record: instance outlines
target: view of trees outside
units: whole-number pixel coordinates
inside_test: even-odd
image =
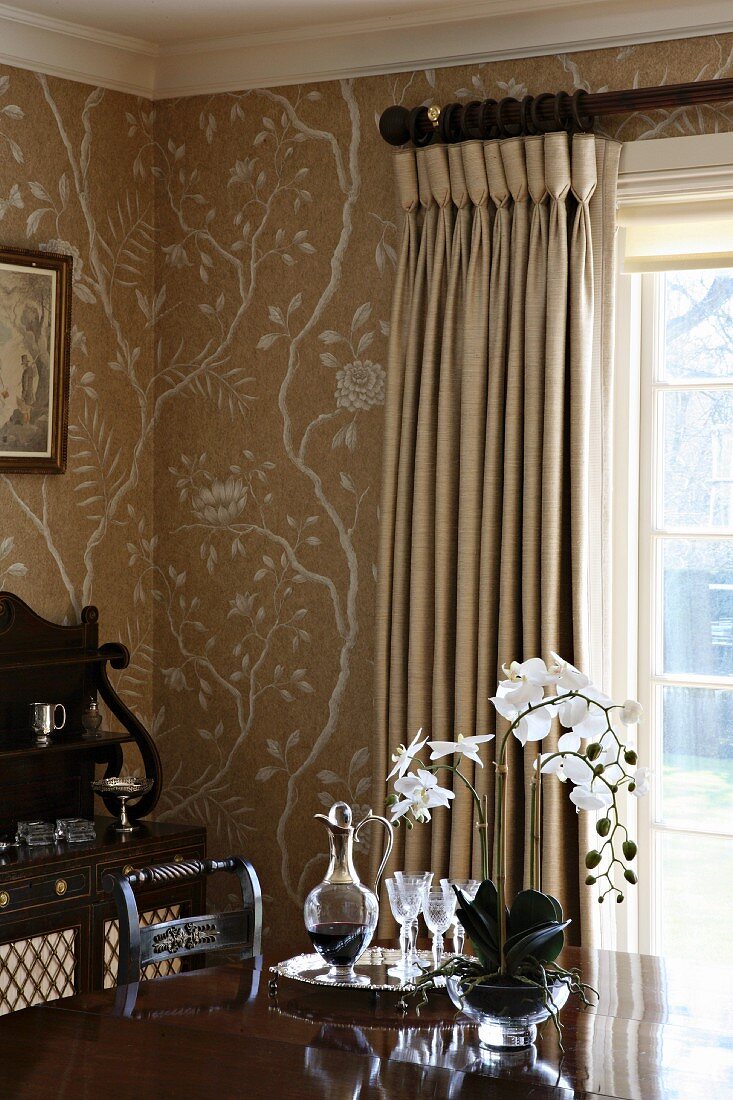
[[[657,685],[663,756],[662,803],[655,815],[672,828],[732,835],[721,837],[671,832],[658,834],[662,954],[686,954],[685,908],[678,899],[690,893],[690,867],[695,866],[694,892],[699,902],[700,939],[713,945],[721,889],[728,889],[733,904],[733,579],[733,538],[720,537],[733,534],[733,270],[668,272],[661,276],[664,313],[664,362],[659,364],[657,396],[661,474],[655,527],[669,536],[660,540],[663,625],[663,652],[658,670],[667,680],[731,677],[731,687]]]

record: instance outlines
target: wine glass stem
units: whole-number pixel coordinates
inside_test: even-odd
[[[442,959],[444,942],[443,944],[443,935],[438,932],[433,933],[432,946],[432,955],[433,965],[436,970],[439,967]]]
[[[457,921],[454,925],[453,936],[453,950],[455,954],[462,954],[465,940],[465,932],[461,923]]]
[[[408,948],[407,959],[410,965],[414,964],[416,956],[416,944],[418,928],[418,921],[416,919],[407,923],[408,933],[407,944]]]
[[[401,960],[401,965],[403,969],[407,968],[408,959],[409,927],[409,922],[405,922],[400,925],[400,938]]]

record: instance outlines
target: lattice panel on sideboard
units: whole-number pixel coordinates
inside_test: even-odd
[[[68,928],[0,944],[0,1015],[5,1014],[38,1004],[74,994],[78,946],[76,940],[79,928]]]
[[[119,956],[119,927],[117,919],[104,922],[104,988],[111,988],[117,985],[117,971]],[[177,919],[182,915],[180,905],[172,905],[140,913],[140,925],[145,926],[161,923]],[[146,979],[178,973],[181,969],[181,959],[172,959],[150,964],[142,969],[142,978]]]

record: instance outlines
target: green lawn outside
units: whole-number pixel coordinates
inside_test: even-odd
[[[672,957],[687,957],[710,963],[733,963],[733,940],[726,927],[727,918],[733,911],[733,836],[724,838],[668,833],[660,837],[662,941],[659,953]],[[664,762],[663,785],[663,812],[665,823],[679,827],[698,827],[714,832],[733,832],[733,760],[706,759],[667,755]]]

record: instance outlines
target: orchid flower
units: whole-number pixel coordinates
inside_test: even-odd
[[[631,699],[627,699],[622,706],[619,717],[621,722],[627,726],[636,724],[640,722],[643,716],[643,709],[641,705],[638,701]]]
[[[395,781],[395,790],[405,797],[393,806],[391,810],[393,820],[397,820],[410,810],[416,821],[425,822],[431,820],[430,809],[440,806],[448,807],[450,799],[456,797],[453,791],[439,786],[437,778],[431,772],[419,768],[416,775],[408,774]]]
[[[631,793],[638,798],[643,797],[649,793],[651,782],[651,769],[647,767],[639,767],[636,772],[634,778],[634,788]]]
[[[570,800],[576,805],[577,809],[592,812],[608,809],[611,805],[613,800],[611,795],[607,788],[603,788],[599,787],[594,789],[579,785],[574,787],[569,796]]]
[[[562,658],[557,653],[550,651],[553,662],[548,672],[554,677],[554,681],[559,687],[569,690],[582,689],[591,684],[589,678],[574,666]]]
[[[403,744],[399,745],[394,754],[392,754],[391,758],[395,765],[388,775],[387,781],[397,774],[400,778],[406,774],[411,766],[413,758],[418,754],[427,742],[427,738],[420,742],[419,739],[423,731],[421,727],[410,745],[406,748]]]
[[[488,742],[494,738],[494,734],[465,737],[459,733],[457,741],[428,741],[431,751],[430,760],[436,760],[451,754],[462,755],[482,767],[483,763],[478,754],[478,745]]]

